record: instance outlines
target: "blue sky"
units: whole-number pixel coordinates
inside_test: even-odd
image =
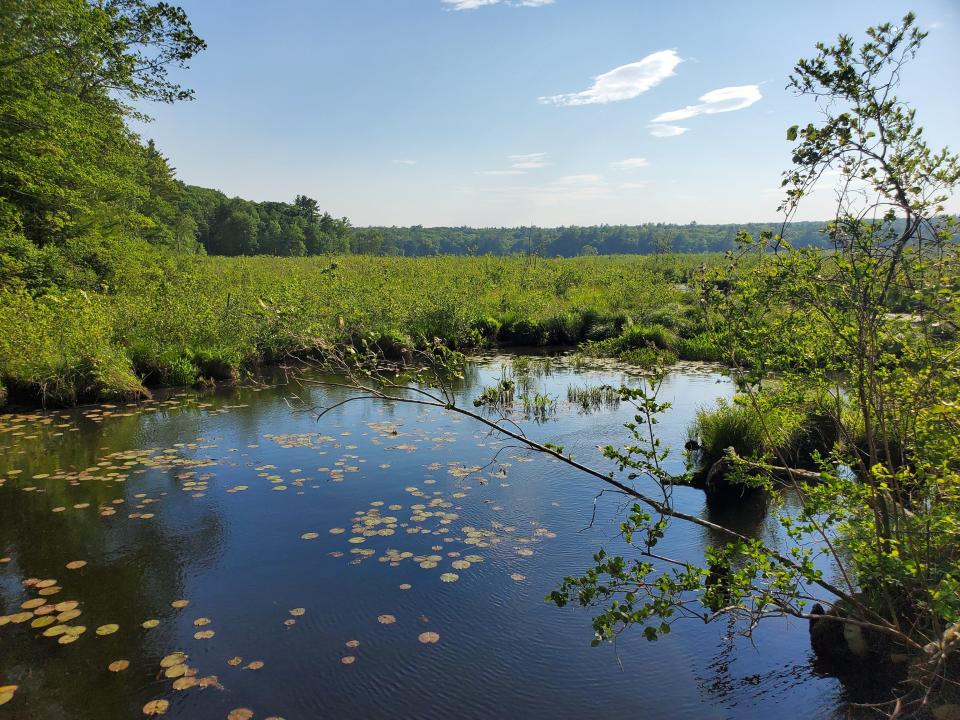
[[[796,59],[812,55],[814,43],[844,32],[859,35],[867,25],[900,18],[910,8],[930,34],[919,56],[904,73],[900,96],[913,104],[932,144],[960,150],[960,97],[955,90],[960,42],[959,0],[809,0],[803,2],[708,0],[352,0],[180,0],[208,47],[178,78],[197,92],[195,102],[145,108],[156,120],[139,131],[155,139],[185,181],[256,200],[288,200],[304,192],[337,216],[348,216],[355,224],[492,226],[662,222],[740,222],[777,219],[779,175],[790,163],[786,127],[818,118],[812,100],[793,96],[783,87]],[[798,217],[819,220],[830,215],[831,193],[824,190],[809,199]]]

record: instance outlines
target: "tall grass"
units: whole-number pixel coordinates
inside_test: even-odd
[[[0,288],[0,380],[17,400],[36,399],[58,404],[141,393],[148,386],[189,384],[203,377],[227,377],[312,347],[318,338],[333,342],[369,337],[396,349],[440,339],[455,347],[467,348],[500,342],[524,345],[568,344],[614,338],[629,329],[624,349],[638,341],[640,330],[630,330],[634,320],[659,308],[690,308],[688,294],[666,275],[654,257],[629,256],[566,259],[471,257],[406,258],[351,256],[296,258],[257,257],[243,258],[167,256],[144,252],[137,261],[130,260],[109,286],[79,290]],[[676,342],[671,330],[664,328],[647,338],[657,347]],[[703,262],[703,256],[682,256],[674,262],[692,268]]]

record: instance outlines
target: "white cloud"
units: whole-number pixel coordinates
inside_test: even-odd
[[[405,159],[396,159],[392,161],[394,164],[406,166],[413,166],[417,164],[417,160]]]
[[[743,109],[759,101],[762,97],[758,85],[745,85],[721,88],[708,92],[699,98],[699,104],[686,106],[685,108],[663,113],[653,119],[652,123],[668,123],[688,119],[701,114],[713,114]]]
[[[452,6],[450,8],[457,11],[468,10],[474,10],[481,7],[495,5],[503,3],[508,6],[519,7],[540,7],[553,4],[555,0],[441,0],[446,5]]]
[[[665,79],[675,74],[674,69],[683,61],[675,50],[663,50],[648,55],[640,61],[618,67],[596,77],[592,86],[581,92],[540,97],[540,103],[568,106],[599,104],[632,99],[656,86]]]
[[[637,158],[628,158],[621,161],[613,162],[609,165],[614,168],[622,170],[632,170],[647,167],[650,163],[644,158],[635,157]]]
[[[681,135],[687,132],[690,128],[664,124],[652,124],[648,126],[651,136],[663,138],[666,137],[673,137]]]
[[[644,182],[627,182],[619,184],[618,188],[624,190],[632,190],[643,189],[648,187],[648,183]]]
[[[445,4],[453,6],[452,9],[460,11],[461,10],[473,10],[485,6],[498,4],[501,0],[442,0]]]
[[[476,171],[476,173],[474,174],[492,176],[508,176],[525,175],[527,171],[518,169],[511,169],[509,170],[496,170]]]
[[[545,167],[548,165],[546,153],[531,153],[527,154],[511,155],[507,157],[511,164],[511,168],[516,169],[536,169]]]

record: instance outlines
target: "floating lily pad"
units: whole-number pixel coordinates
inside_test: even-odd
[[[164,676],[169,679],[173,679],[181,677],[187,674],[188,667],[184,662],[167,667],[164,673]]]
[[[168,668],[177,665],[182,664],[188,657],[185,653],[178,651],[165,656],[160,662],[160,666],[163,668]]]
[[[172,683],[172,689],[179,691],[186,690],[199,684],[199,680],[195,677],[191,676],[185,676],[179,678]]]
[[[169,707],[169,701],[162,699],[157,699],[146,703],[143,707],[143,713],[148,716],[157,716],[165,714]]]
[[[115,673],[121,672],[125,670],[129,667],[130,663],[128,660],[122,659],[113,662],[108,665],[108,670]]]
[[[431,631],[427,631],[420,634],[418,637],[419,642],[423,644],[434,644],[438,642],[440,638],[439,634]]]

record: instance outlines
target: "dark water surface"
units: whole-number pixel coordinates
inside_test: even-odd
[[[499,441],[468,420],[409,405],[349,403],[319,422],[285,402],[294,392],[314,404],[338,399],[324,390],[275,385],[261,388],[225,388],[208,394],[182,393],[141,406],[95,406],[73,411],[0,416],[0,686],[18,685],[13,698],[0,708],[0,718],[74,719],[137,718],[151,699],[169,702],[165,718],[224,719],[235,708],[250,708],[258,719],[371,718],[831,718],[841,693],[836,681],[813,674],[806,626],[796,621],[771,621],[748,642],[723,624],[678,623],[670,636],[650,644],[637,631],[623,634],[615,647],[591,648],[590,611],[557,608],[543,600],[563,576],[586,568],[600,545],[622,553],[616,530],[622,498],[602,496],[593,525],[587,529],[600,484]],[[519,420],[532,436],[563,445],[585,462],[599,458],[595,446],[625,439],[626,407],[585,414],[566,402],[567,385],[635,382],[617,369],[583,371],[557,366],[533,383],[558,399],[557,414],[541,425]],[[658,426],[666,443],[679,449],[696,408],[732,394],[731,384],[708,368],[689,366],[676,369],[660,395],[674,405]],[[674,523],[664,553],[698,561],[711,538],[702,529]],[[775,516],[743,511],[735,520],[743,530],[783,546]],[[466,401],[502,372],[499,359],[473,364],[460,392]],[[675,502],[687,512],[708,513],[701,491],[677,488]],[[186,654],[187,679],[166,677],[160,661],[178,650]],[[129,660],[129,668],[111,673],[109,664]]]

